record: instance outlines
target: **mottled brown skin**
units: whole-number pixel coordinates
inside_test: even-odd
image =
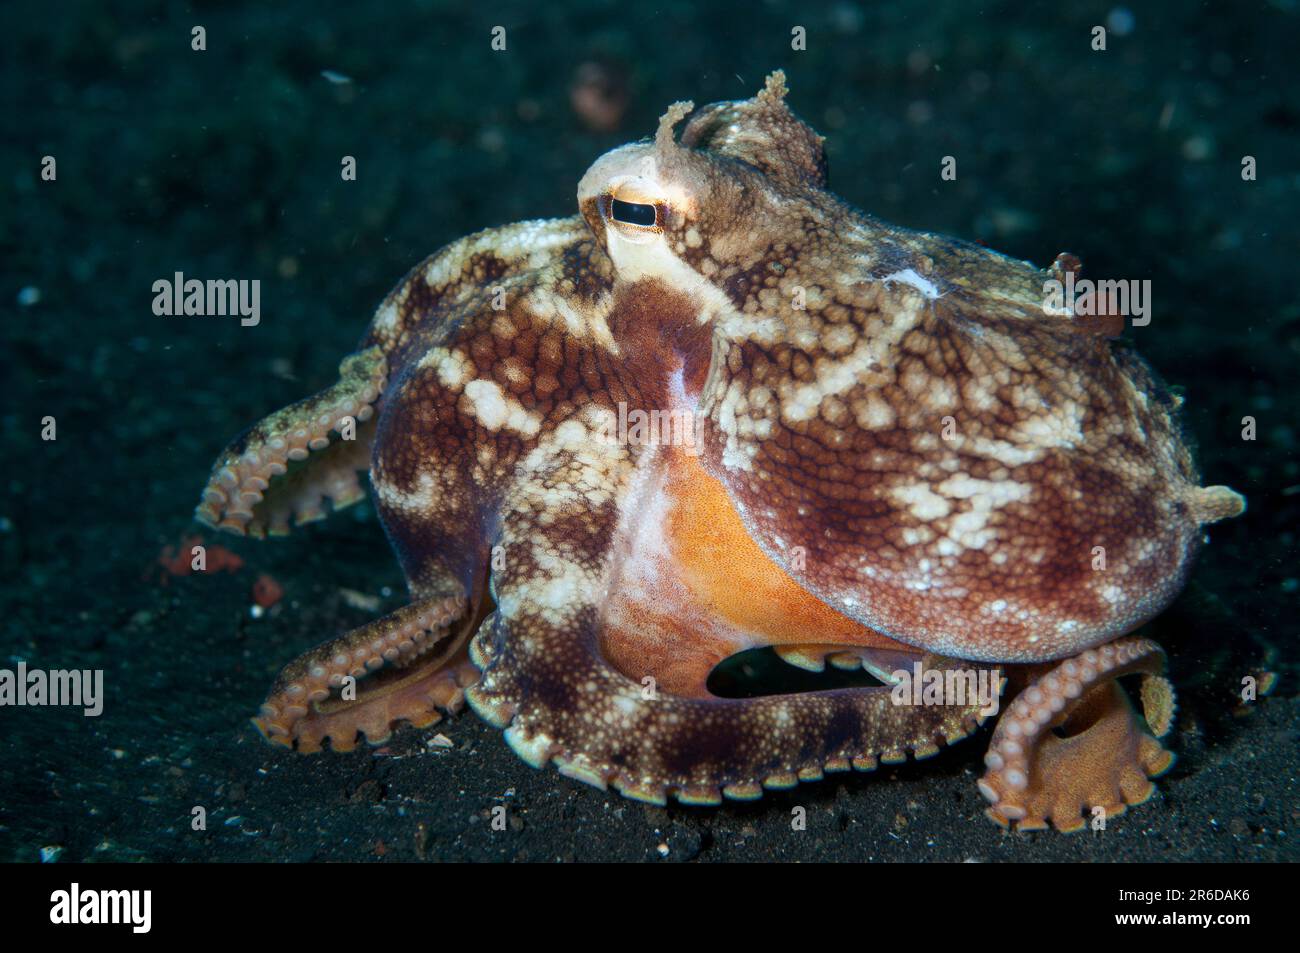
[[[355,499],[366,446],[378,510],[411,586],[412,606],[314,650],[286,669],[256,723],[269,738],[305,750],[382,740],[397,721],[428,724],[466,697],[526,761],[645,800],[712,803],[845,770],[929,755],[973,730],[979,704],[894,705],[886,686],[734,700],[712,696],[705,681],[719,660],[753,645],[775,645],[795,665],[862,664],[887,682],[909,664],[995,675],[1012,665],[1015,708],[995,735],[983,788],[998,822],[1075,829],[1091,805],[1113,812],[1144,799],[1168,759],[1115,686],[1118,674],[1144,673],[1147,716],[1173,708],[1158,645],[1126,635],[1167,605],[1182,585],[1206,523],[1241,511],[1240,497],[1223,487],[1202,488],[1176,420],[1177,402],[1132,351],[1111,340],[1121,322],[1044,312],[1044,281],[1079,266],[1065,255],[1048,271],[949,238],[885,226],[827,192],[822,139],[786,108],[780,72],[754,99],[703,108],[674,139],[690,103],[671,107],[653,141],[625,146],[598,159],[579,185],[579,217],[495,228],[452,244],[416,268],[386,299],[336,386],[257,425],[219,460],[198,516],[235,532],[275,532]],[[639,410],[696,421],[691,440],[627,439],[618,421]],[[1046,729],[1073,719],[1068,745]]]

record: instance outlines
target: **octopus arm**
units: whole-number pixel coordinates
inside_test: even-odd
[[[376,405],[385,384],[386,364],[380,348],[372,347],[346,357],[340,366],[338,381],[322,391],[271,414],[239,435],[217,458],[195,514],[197,521],[239,535],[287,535],[291,522],[298,525],[325,517],[327,501],[336,510],[353,504],[366,495],[358,474],[368,470]]]
[[[970,733],[981,718],[980,704],[919,706],[897,704],[887,687],[863,687],[754,698],[725,698],[709,695],[703,682],[715,659],[705,651],[692,660],[675,651],[669,665],[655,655],[650,644],[614,663],[607,642],[611,604],[632,582],[623,560],[641,557],[618,552],[619,525],[640,505],[636,489],[647,468],[643,457],[637,468],[624,446],[578,442],[553,449],[534,476],[556,500],[583,501],[581,506],[538,508],[536,497],[521,490],[507,499],[500,540],[504,558],[492,577],[498,609],[471,643],[471,659],[483,675],[465,694],[475,712],[504,730],[507,743],[535,768],[552,762],[567,776],[647,802],[719,803],[723,797],[746,800],[836,771],[872,770],[879,764],[929,756]],[[924,667],[978,671],[980,666],[916,653]],[[692,631],[694,642],[706,641],[707,631]]]

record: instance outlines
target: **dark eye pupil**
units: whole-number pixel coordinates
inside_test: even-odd
[[[611,216],[615,221],[641,226],[654,226],[656,221],[656,210],[654,204],[641,204],[625,202],[617,199],[612,199]]]

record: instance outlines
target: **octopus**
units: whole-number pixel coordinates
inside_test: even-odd
[[[927,758],[973,734],[994,714],[979,790],[1004,828],[1072,830],[1145,801],[1174,756],[1161,743],[1176,713],[1162,647],[1137,631],[1178,595],[1210,524],[1243,512],[1244,498],[1225,486],[1203,486],[1178,420],[1181,401],[1122,340],[1123,318],[1045,306],[1044,284],[1079,268],[1069,254],[1044,269],[953,238],[892,226],[860,212],[828,190],[824,139],[788,109],[784,73],[775,71],[750,100],[670,106],[652,137],[603,154],[577,184],[578,215],[493,228],[454,242],[416,266],[384,300],[331,386],[252,425],[219,456],[196,512],[201,523],[244,536],[277,536],[365,498],[368,487],[409,586],[409,604],[310,650],[283,669],[253,723],[268,741],[306,752],[384,743],[398,725],[428,726],[469,704],[526,763],[645,802],[714,805],[847,772]],[[710,689],[710,675],[726,660],[760,647],[803,669],[861,668],[856,685],[731,698]],[[992,685],[990,701],[963,687]]]

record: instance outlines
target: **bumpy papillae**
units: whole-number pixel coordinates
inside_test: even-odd
[[[376,403],[385,386],[386,362],[378,347],[347,357],[340,366],[340,380],[329,388],[265,418],[223,454],[214,467],[194,516],[202,523],[232,532],[257,536],[288,532],[290,515],[299,524],[324,516],[322,502],[327,497],[336,509],[356,501],[365,494],[356,473],[367,468],[369,443],[355,432],[374,415]],[[267,495],[282,490],[291,496],[276,507],[268,505]],[[311,459],[310,465],[290,475],[290,463]]]
[[[907,670],[920,656],[913,653],[862,647],[816,644],[804,644],[773,647],[777,656],[790,665],[814,673],[825,672],[827,664],[834,669],[846,672],[864,670],[890,685],[893,681],[889,673],[901,668]],[[936,737],[933,741],[858,757],[831,759],[824,763],[824,770],[831,773],[850,770],[865,772],[874,771],[881,762],[888,765],[906,763],[908,750],[915,760],[924,760],[939,754],[939,741],[950,746],[966,738],[990,717],[980,712],[964,716],[959,726],[942,737]],[[822,773],[814,768],[796,773],[797,779],[803,781],[822,780]],[[999,691],[1003,679],[998,675]]]
[[[863,647],[817,644],[804,644],[781,645],[773,647],[776,655],[789,665],[814,673],[824,672],[827,666],[840,671],[853,671],[864,670],[887,683],[893,683],[888,674],[900,668],[909,669],[915,658],[914,653]]]
[[[1149,779],[1167,770],[1174,757],[1157,742],[1172,726],[1175,707],[1172,685],[1162,675],[1165,654],[1158,644],[1142,637],[1127,637],[1093,649],[1061,663],[1020,693],[1001,715],[985,757],[986,773],[979,783],[981,793],[992,805],[988,816],[1004,826],[1015,824],[1021,829],[1040,829],[1051,823],[1065,831],[1078,830],[1097,807],[1112,817],[1147,799],[1154,788]],[[1144,729],[1116,680],[1134,673],[1142,674],[1141,703],[1152,735]],[[1092,722],[1075,736],[1060,738],[1051,730],[1068,723],[1073,713],[1085,706],[1091,710]]]
[[[552,762],[563,775],[603,789],[611,787],[632,799],[663,806],[671,797],[684,804],[702,806],[720,805],[723,800],[751,801],[761,798],[765,791],[791,790],[801,782],[819,782],[828,774],[848,772],[873,772],[881,765],[895,765],[936,756],[944,745],[954,745],[976,731],[989,717],[978,705],[927,707],[903,723],[899,734],[884,734],[871,744],[849,741],[840,752],[813,753],[791,749],[787,767],[747,779],[714,777],[703,783],[678,783],[660,776],[655,770],[633,769],[604,757],[601,752],[577,750],[555,740],[540,747],[535,734],[516,721],[517,708],[494,698],[489,678],[474,688],[468,697],[475,711],[493,725],[505,729],[505,738],[514,751],[535,768]],[[848,708],[867,732],[870,725],[885,723],[896,709],[888,687],[842,688],[837,700],[829,703]],[[849,646],[805,645],[797,654],[801,662],[821,658],[840,668],[864,667],[875,671],[883,661],[903,657],[903,653],[882,652]],[[961,661],[905,652],[909,661],[921,661],[924,669],[944,671],[953,666],[964,667]],[[481,638],[470,643],[470,658],[478,670],[491,669],[493,659]],[[745,706],[775,701],[788,696],[767,696],[743,700]],[[1000,690],[1002,680],[999,668],[990,669]],[[662,704],[674,704],[672,697],[661,696]]]
[[[336,750],[350,750],[360,732],[373,744],[385,739],[394,723],[405,720],[421,728],[438,720],[437,708],[456,712],[464,702],[463,690],[477,676],[472,666],[452,661],[462,639],[456,638],[457,622],[465,617],[467,601],[460,595],[417,602],[325,644],[291,663],[282,673],[254,723],[268,740],[304,751],[317,751],[327,736]],[[385,667],[411,668],[410,678],[397,678],[372,695],[366,693],[363,679]],[[335,710],[323,713],[318,706],[337,697],[349,676],[357,681],[357,700],[339,704]]]

